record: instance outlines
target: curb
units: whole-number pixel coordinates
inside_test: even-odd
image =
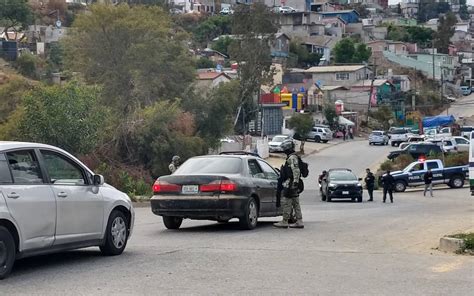
[[[142,201],[138,202],[132,202],[134,208],[143,208],[150,207],[150,201]]]
[[[465,243],[463,239],[454,238],[448,237],[442,237],[441,239],[440,237],[439,250],[441,251],[448,252],[459,253],[463,251],[465,247]]]

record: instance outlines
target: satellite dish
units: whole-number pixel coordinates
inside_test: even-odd
[[[62,24],[60,20],[57,20],[56,23],[55,22],[57,28],[61,28]]]

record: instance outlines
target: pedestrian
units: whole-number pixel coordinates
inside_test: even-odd
[[[365,181],[366,185],[369,196],[369,197],[368,201],[371,202],[373,201],[373,193],[375,185],[375,177],[373,173],[371,172],[369,168],[366,169],[367,176],[366,174]]]
[[[275,227],[280,228],[304,228],[300,203],[299,198],[299,187],[301,175],[299,164],[299,159],[295,152],[295,145],[293,141],[286,141],[281,144],[281,146],[284,152],[287,156],[286,161],[281,172],[281,176],[283,199],[282,205],[283,207],[283,220],[274,224]],[[292,224],[288,222],[291,216],[292,210],[294,210],[296,217],[296,223]]]
[[[424,191],[424,197],[429,189],[430,193],[431,197],[433,197],[433,183],[432,185],[433,178],[433,174],[431,170],[432,169],[428,169],[428,170],[424,175],[425,188]]]
[[[389,194],[391,203],[393,203],[393,190],[395,182],[395,180],[388,170],[387,170],[386,174],[382,177],[383,193],[383,203],[386,203],[387,193]]]
[[[346,141],[346,129],[343,125],[342,130],[343,136],[343,140]]]
[[[349,137],[350,139],[354,139],[353,132],[353,127],[351,127],[353,126],[349,127]]]
[[[172,174],[179,168],[181,160],[179,156],[176,155],[172,157],[172,161],[169,166],[169,170],[171,173]]]

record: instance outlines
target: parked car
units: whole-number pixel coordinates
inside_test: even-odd
[[[279,13],[293,13],[298,11],[294,8],[289,6],[281,6],[283,7],[279,7],[278,10]]]
[[[343,169],[333,169],[329,170],[326,177],[322,179],[321,186],[321,192],[322,200],[325,201],[330,202],[334,199],[350,199],[353,201],[362,202],[363,192],[363,188],[361,182],[360,184],[361,179],[356,177],[356,175],[349,169],[341,168]]]
[[[472,126],[461,126],[460,128],[461,136],[467,139],[469,139],[471,132],[474,131],[474,127]]]
[[[451,138],[453,136],[452,131],[453,130],[449,127],[443,127],[445,128],[440,128],[439,130],[436,128],[431,128],[425,129],[424,133],[425,137],[425,140],[442,140],[447,138]]]
[[[457,151],[461,152],[465,152],[469,151],[470,144],[470,140],[467,140],[466,138],[458,136],[452,138],[456,143],[457,147]]]
[[[393,172],[391,173],[395,180],[395,192],[404,192],[407,187],[415,187],[424,185],[424,180],[423,178],[428,169],[431,169],[433,174],[433,185],[442,184],[446,184],[452,188],[463,188],[465,180],[468,176],[468,165],[445,168],[441,160],[427,160],[425,161],[417,161],[410,164],[402,171]]]
[[[134,210],[130,198],[124,193],[104,183],[103,176],[95,174],[76,158],[62,149],[48,145],[34,143],[0,142],[0,279],[5,278],[10,272],[16,259],[42,254],[86,247],[99,246],[104,255],[118,255],[122,253],[132,232],[134,221]]]
[[[414,135],[416,136],[410,136],[407,140],[407,141],[400,144],[399,145],[399,150],[403,150],[408,146],[411,144],[415,143],[424,142],[424,136],[418,136]]]
[[[402,143],[407,141],[410,137],[414,136],[410,129],[406,128],[395,128],[390,130],[390,141],[392,146],[397,146]]]
[[[233,11],[230,7],[223,7],[220,12],[220,14],[225,15],[232,15],[234,13],[234,9]]]
[[[282,135],[276,135],[278,136],[274,136],[270,142],[268,143],[269,147],[269,152],[283,152],[283,150],[281,147],[282,143],[287,140],[291,140],[292,139],[288,136]]]
[[[213,155],[194,157],[188,160],[172,175],[159,177],[154,183],[153,188],[154,195],[151,199],[151,207],[154,214],[162,216],[165,226],[169,229],[177,229],[181,226],[183,219],[213,220],[221,222],[226,222],[233,218],[238,218],[243,229],[255,229],[259,217],[272,217],[281,215],[281,207],[276,208],[276,195],[278,172],[262,159],[245,153],[236,153],[232,155]]]
[[[387,135],[384,131],[373,131],[369,136],[369,145],[373,145],[377,144],[384,145],[388,145],[389,139]]]
[[[311,132],[310,132],[306,135],[306,139],[310,139],[315,141],[316,142],[321,142],[326,143],[333,138],[333,132],[328,128],[323,127],[319,127],[315,126],[317,127],[313,127]]]
[[[399,156],[403,154],[408,154],[412,156],[413,158],[417,159],[421,156],[425,156],[432,155],[442,154],[443,152],[442,148],[438,145],[433,143],[418,143],[414,144],[411,144],[403,150],[401,150],[391,151],[387,157],[388,159],[393,160]]]
[[[460,89],[461,93],[465,96],[467,96],[471,94],[471,92],[472,92],[470,87],[468,86],[461,86]]]

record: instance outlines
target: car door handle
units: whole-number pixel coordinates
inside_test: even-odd
[[[68,196],[67,193],[63,192],[61,192],[57,194],[58,197],[65,198]]]
[[[20,197],[20,195],[15,192],[13,192],[7,195],[8,198],[16,199]]]
[[[258,185],[257,186],[256,184],[256,188],[259,189],[262,187]]]

